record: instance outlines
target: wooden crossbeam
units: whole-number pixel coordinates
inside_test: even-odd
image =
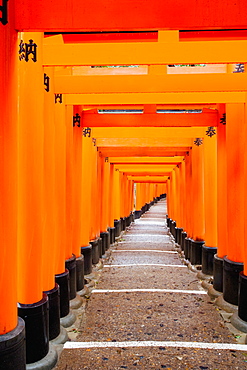
[[[127,176],[128,180],[132,180],[136,183],[165,183],[168,179],[169,175],[167,176],[156,176],[158,175],[150,176],[139,176],[129,175]]]
[[[128,31],[132,30],[139,31],[153,31],[159,29],[165,29],[200,30],[207,29],[211,30],[216,29],[245,29],[247,23],[246,4],[246,0],[239,0],[235,1],[229,0],[208,0],[205,4],[204,0],[166,0],[134,0],[130,1],[122,0],[106,0],[102,1],[96,0],[76,0],[70,1],[66,0],[52,1],[30,0],[14,1],[15,11],[15,28],[19,31],[27,30],[38,31],[65,31],[75,32],[82,31],[86,32],[119,31]]]
[[[137,157],[135,156],[142,157],[165,157],[169,156],[172,157],[179,156],[183,156],[187,154],[190,150],[192,146],[176,147],[168,147],[164,148],[163,146],[159,147],[152,147],[148,146],[144,147],[131,147],[120,146],[116,147],[99,147],[98,150],[101,155],[105,157],[110,157],[114,156],[119,157]]]
[[[200,127],[217,126],[218,124],[218,112],[212,110],[212,112],[202,113],[168,113],[160,114],[156,113],[152,114],[83,114],[81,123],[83,127],[130,127],[191,127],[195,127],[202,126]]]
[[[133,93],[131,94],[127,93],[110,94],[67,94],[64,98],[65,104],[70,105],[93,105],[116,104],[128,105],[129,104],[203,104],[207,103],[211,104],[230,103],[245,103],[246,99],[246,92],[223,92],[219,91],[217,92],[203,92],[165,93]]]
[[[46,66],[90,66],[129,65],[176,64],[229,63],[242,63],[247,62],[247,40],[229,40],[227,41],[209,41],[205,42],[201,41],[175,42],[121,43],[96,43],[53,45],[44,45],[43,50],[44,54],[42,63]]]
[[[121,128],[111,127],[98,128],[93,127],[92,130],[92,136],[98,139],[101,138],[152,138],[182,138],[203,137],[206,131],[205,128],[195,127],[185,127],[187,128],[179,127],[160,127],[150,128],[148,127],[144,129],[141,127],[136,128],[136,127]]]
[[[121,146],[128,147],[145,147],[149,146],[154,148],[155,147],[173,147],[173,146],[178,148],[183,147],[189,147],[191,146],[193,142],[193,138],[179,138],[173,137],[175,138],[110,138],[112,139],[106,138],[101,138],[97,139],[97,146],[100,147],[118,147],[116,146],[123,147]]]
[[[180,156],[181,157],[172,157],[174,158],[168,157],[153,157],[149,158],[137,157],[131,157],[133,158],[128,157],[122,158],[116,157],[112,157],[108,158],[108,161],[116,165],[121,164],[131,164],[129,163],[136,164],[151,164],[149,163],[156,164],[161,164],[159,163],[168,164],[172,164],[176,165],[182,162],[184,157]]]
[[[113,94],[124,93],[138,93],[187,92],[215,92],[219,91],[223,92],[238,91],[245,91],[247,88],[247,73],[228,73],[220,74],[201,74],[156,75],[135,75],[127,76],[121,75],[111,76],[56,76],[54,90],[55,88],[55,93],[70,94],[93,94],[109,93]]]

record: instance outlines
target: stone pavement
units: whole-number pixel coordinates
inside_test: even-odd
[[[77,336],[72,337],[72,341],[65,344],[56,370],[73,370],[86,369],[91,370],[106,369],[110,370],[125,369],[176,369],[208,369],[212,370],[227,369],[247,369],[247,350],[237,343],[236,339],[226,326],[219,309],[213,303],[202,287],[195,273],[189,270],[177,253],[173,240],[168,231],[165,220],[166,210],[166,201],[162,200],[153,206],[140,219],[135,221],[123,235],[115,248],[113,248],[109,259],[105,261],[101,276],[89,299],[79,327],[76,331]]]

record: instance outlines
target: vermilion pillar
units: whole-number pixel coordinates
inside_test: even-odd
[[[49,246],[44,246],[43,239],[43,229],[45,221],[44,196],[44,73],[42,65],[42,51],[43,33],[20,33],[19,38],[22,52],[19,59],[19,73],[18,88],[19,100],[18,104],[19,112],[18,130],[19,134],[18,155],[18,288],[19,314],[25,319],[26,327],[27,363],[35,362],[43,358],[49,351],[49,333],[47,322],[48,298],[43,293],[43,272],[46,267],[40,258]],[[37,311],[35,318],[40,325],[34,325],[33,318],[33,310]]]
[[[18,42],[17,33],[15,32],[13,22],[5,26],[0,24],[0,44],[4,48],[4,52],[0,53],[0,106],[1,111],[0,134],[0,174],[1,178],[0,185],[0,232],[2,243],[2,257],[0,261],[1,276],[0,281],[1,298],[0,311],[0,336],[5,334],[16,328],[18,322],[17,313],[17,215],[17,143],[18,139],[17,98],[18,79],[17,69],[18,61],[17,57],[18,49]],[[7,255],[11,259],[11,263],[7,263]],[[13,15],[13,6],[11,10]]]
[[[65,260],[70,259],[72,255],[72,249],[73,215],[73,182],[74,178],[73,165],[73,106],[66,106],[66,241]]]
[[[245,243],[246,243],[247,231],[246,221],[247,211],[246,207],[247,205],[247,198],[245,194],[244,203],[244,256],[243,254],[244,269],[239,275],[238,303],[238,312],[234,313],[231,318],[231,323],[238,329],[243,332],[247,333],[247,304],[246,300],[247,290],[247,255]],[[246,148],[245,144],[244,151],[244,185],[246,184],[247,176],[247,165]],[[246,110],[247,108],[245,103],[245,121],[243,135],[245,138],[247,133],[246,118]]]
[[[143,205],[142,194],[142,183],[136,183],[136,196],[135,213],[135,218],[139,218],[141,215],[141,210]]]
[[[203,144],[199,146],[193,145],[192,154],[192,192],[193,196],[191,205],[193,210],[193,240],[198,241],[204,241],[205,235],[205,217],[204,194],[204,149]]]
[[[4,25],[0,21],[0,46],[2,51],[0,54],[0,107],[1,114],[0,129],[0,231],[1,238],[0,281],[1,300],[0,307],[0,340],[1,344],[0,355],[0,366],[1,370],[26,369],[25,346],[24,335],[25,337],[25,325],[23,320],[17,316],[17,220],[17,207],[18,203],[17,192],[17,177],[18,173],[17,160],[18,138],[18,116],[17,112],[18,102],[18,38],[14,23],[14,10],[15,4],[12,2],[5,3],[8,8],[8,23]]]
[[[31,38],[39,46],[40,50],[37,56],[37,62],[32,61],[32,55],[29,56],[28,63],[24,60],[19,61],[19,122],[18,179],[18,243],[19,277],[18,298],[19,302],[29,304],[40,301],[42,297],[43,286],[42,285],[42,266],[40,263],[40,256],[42,248],[42,226],[44,222],[43,183],[44,165],[43,167],[44,149],[44,128],[43,124],[44,110],[44,75],[42,65],[42,41],[43,37],[42,33],[20,34],[19,41],[23,40],[27,44]]]
[[[90,239],[91,217],[92,205],[91,201],[92,183],[92,139],[89,134],[82,135],[82,228],[81,251],[84,256],[84,274],[90,274],[92,270],[92,247],[93,246],[89,245]]]
[[[82,207],[83,211],[82,216],[82,240],[81,244],[83,248],[84,247],[88,246],[90,239],[90,235],[91,213],[91,193],[92,171],[92,141],[90,137],[84,137],[83,135],[82,142]]]
[[[99,203],[98,199],[99,195],[98,190],[98,183],[97,162],[97,149],[96,145],[92,144],[91,148],[92,154],[92,160],[91,164],[92,166],[92,170],[91,175],[92,173],[91,188],[92,188],[91,193],[91,213],[90,234],[90,240],[94,240],[98,237],[100,232],[98,224],[98,211]],[[92,137],[91,140],[92,142]]]
[[[171,219],[170,198],[171,197],[170,192],[170,187],[171,185],[170,176],[167,181],[167,212],[168,218],[170,218]],[[157,196],[159,196],[160,195],[158,189],[158,185],[157,187]]]
[[[101,164],[102,172],[102,192],[101,213],[101,219],[100,228],[101,232],[102,232],[106,231],[109,225],[109,198],[110,194],[109,190],[110,182],[110,164],[107,160],[106,162],[104,157],[103,156]]]
[[[192,171],[191,154],[189,151],[185,157],[185,205],[186,203],[185,210],[185,230],[187,234],[187,238],[191,238],[192,236],[192,211],[193,213],[191,201],[192,197]]]
[[[109,213],[109,225],[112,229],[114,226],[114,192],[113,194],[114,186],[114,171],[115,173],[114,165],[112,164],[110,164],[109,185],[109,193],[110,191],[109,198],[109,204],[110,208]]]
[[[222,104],[218,107],[219,111],[219,120],[217,130],[217,255],[214,256],[214,275],[213,286],[216,291],[223,292],[223,259],[225,255],[227,255],[228,246],[228,242],[227,219],[227,170],[226,147],[226,135],[225,108]]]
[[[73,155],[73,175],[74,179],[73,182],[73,186],[72,213],[73,211],[72,220],[73,218],[72,227],[72,253],[78,258],[81,254],[82,228],[82,129],[79,124],[75,123],[73,129],[73,148],[71,148]],[[73,116],[80,115],[81,111],[81,106],[75,106],[73,112]]]
[[[227,255],[224,259],[223,272],[223,298],[229,303],[237,305],[238,303],[238,290],[239,272],[243,271],[244,251],[243,233],[244,229],[244,201],[243,201],[245,192],[244,181],[244,173],[243,156],[245,145],[245,138],[243,134],[244,130],[245,110],[244,104],[226,104],[226,142],[227,164],[227,220],[228,246]]]
[[[55,153],[54,149],[55,145],[55,136],[54,113],[55,104],[54,101],[54,72],[52,67],[45,69],[46,76],[49,78],[49,89],[43,91],[44,97],[44,119],[43,123],[44,129],[44,196],[43,200],[44,210],[44,217],[43,236],[42,240],[43,244],[43,252],[41,256],[42,266],[42,278],[43,280],[42,285],[43,291],[49,291],[53,289],[55,285],[55,262],[57,255],[56,256],[55,235],[54,231],[55,229],[55,205],[56,207],[55,198]]]
[[[192,264],[201,264],[202,256],[202,245],[204,244],[205,232],[205,216],[204,193],[204,148],[203,144],[198,146],[193,143],[192,154],[192,204],[191,204],[193,212],[193,232],[192,236],[191,247],[190,260]]]
[[[55,155],[55,187],[56,191],[54,192],[55,204],[55,231],[54,229],[55,239],[56,256],[55,273],[58,274],[62,274],[65,270],[66,229],[66,161],[66,110],[64,102],[62,97],[62,101],[56,101],[55,106],[55,139],[54,143]]]
[[[205,244],[202,248],[202,272],[207,275],[213,275],[213,267],[214,255],[217,251],[217,138],[215,134],[211,137],[206,135],[204,138],[204,189],[205,211]]]
[[[98,167],[101,174],[100,191],[99,201],[100,201],[99,219],[100,225],[100,236],[102,240],[102,254],[104,254],[106,250],[110,247],[111,241],[111,233],[113,239],[113,231],[114,230],[110,231],[110,221],[109,223],[110,215],[110,164],[108,158],[103,157],[99,157],[99,165]]]
[[[120,182],[121,175],[119,171],[119,170],[114,167],[113,178],[113,200],[112,204],[113,208],[114,226],[115,228],[115,237],[117,237],[120,235],[121,231],[121,219],[120,221],[121,214],[121,210],[120,195],[121,197]]]

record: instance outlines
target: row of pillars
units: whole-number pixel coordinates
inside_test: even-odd
[[[96,139],[90,136],[90,132],[83,134],[83,129],[73,122],[73,118],[82,109],[78,106],[67,106],[62,102],[55,99],[53,82],[54,68],[44,68],[42,64],[43,33],[20,33],[18,38],[14,31],[7,52],[6,60],[0,59],[6,90],[1,92],[0,105],[4,124],[0,124],[0,171],[3,176],[0,185],[0,198],[1,212],[0,233],[1,237],[0,282],[1,299],[0,308],[0,370],[26,369],[26,363],[33,364],[47,356],[50,349],[49,341],[58,338],[61,333],[60,323],[67,327],[75,320],[70,309],[72,301],[77,299],[77,292],[84,288],[84,276],[91,273],[93,264],[97,264],[100,258],[119,235],[121,231],[133,221],[134,201],[142,205],[159,196],[160,185],[149,184],[140,186],[146,190],[137,192],[141,195],[134,196],[134,181],[128,179],[126,174],[119,172],[97,149]],[[31,44],[32,39],[37,46],[37,55],[30,53],[27,62],[22,56],[20,45]],[[44,81],[44,74],[49,77],[49,90]]]
[[[168,224],[177,242],[182,248],[186,258],[194,265],[198,265],[202,270],[204,277],[213,276],[213,287],[215,296],[220,296],[221,305],[228,305],[232,311],[238,310],[238,315],[233,315],[232,323],[239,329],[247,333],[247,256],[245,244],[246,238],[246,202],[245,185],[247,181],[246,173],[246,147],[245,143],[246,127],[246,104],[235,103],[237,104],[226,104],[226,122],[219,123],[216,135],[211,137],[205,136],[200,146],[195,145],[187,154],[183,162],[174,169],[167,183],[168,213]]]

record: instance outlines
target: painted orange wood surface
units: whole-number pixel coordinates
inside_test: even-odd
[[[42,283],[42,266],[40,256],[43,252],[42,236],[44,221],[44,205],[43,201],[44,197],[43,191],[44,181],[44,106],[44,75],[42,65],[42,47],[35,63],[30,59],[28,63],[23,60],[19,61],[19,74],[18,83],[19,87],[18,91],[19,99],[18,104],[19,108],[18,125],[18,285],[17,289],[18,295],[18,300],[20,303],[29,304],[41,301],[43,288]],[[19,43],[22,38],[25,43],[31,39],[35,40],[38,46],[42,46],[43,33],[26,33],[19,35]],[[32,117],[32,124],[30,121],[27,117]]]
[[[226,255],[228,250],[227,223],[227,170],[226,147],[226,125],[219,123],[217,131],[217,233],[218,237],[217,246],[217,253],[218,257],[222,258]],[[219,121],[221,116],[225,113],[225,107],[219,107]]]
[[[74,179],[73,166],[73,106],[67,106],[66,109],[66,239],[65,260],[71,258],[72,254],[72,239],[73,233],[72,235],[73,229],[73,206],[72,208],[73,200],[73,183]]]
[[[44,212],[43,233],[42,238],[42,255],[40,256],[40,260],[42,268],[42,288],[44,291],[48,291],[54,288],[55,284],[55,266],[57,255],[57,250],[55,242],[55,206],[56,208],[55,197],[55,132],[54,109],[54,72],[52,67],[50,67],[45,69],[45,73],[50,77],[49,93],[44,89],[43,93],[44,95],[44,116],[43,120],[44,124],[44,196],[43,200]]]
[[[31,30],[68,31],[100,31],[113,30],[120,31],[139,30],[176,29],[196,29],[200,30],[205,29],[238,29],[245,28],[247,21],[245,9],[246,4],[244,0],[238,0],[237,2],[216,0],[207,1],[206,16],[205,15],[205,2],[202,0],[193,0],[187,1],[179,0],[175,3],[171,0],[165,2],[158,0],[135,0],[131,2],[124,0],[116,2],[112,0],[101,2],[93,0],[83,2],[75,0],[71,4],[64,0],[60,1],[58,7],[56,2],[36,0],[37,1],[25,0],[15,0],[16,16],[16,28],[19,30],[27,29]]]
[[[73,181],[72,204],[73,221],[72,226],[72,253],[78,258],[81,254],[82,228],[82,214],[83,210],[82,205],[82,129],[76,125],[73,128],[73,148],[71,148],[73,155]],[[73,112],[73,116],[81,111],[81,107],[75,106]]]
[[[87,137],[83,137],[82,140],[82,210],[83,208],[82,217],[82,239],[81,243],[82,247],[88,246],[90,239],[90,235],[91,213],[91,194],[92,172],[92,142],[91,138]]]
[[[44,45],[44,65],[61,66],[82,66],[141,65],[201,64],[207,63],[210,64],[233,63],[246,62],[247,58],[246,46],[247,40],[209,41],[206,42],[202,41],[170,42],[166,40],[165,42],[149,42],[127,43],[88,43],[82,44]]]
[[[55,213],[55,231],[54,229],[55,237],[56,255],[56,259],[55,274],[62,274],[65,270],[66,248],[66,108],[64,102],[60,103],[55,103],[55,136],[56,140],[54,141],[55,149],[55,191],[54,195],[56,204]]]
[[[193,231],[192,235],[194,240],[199,240],[203,241],[205,237],[205,214],[204,191],[204,146],[202,145],[198,146],[194,145],[192,151],[192,196],[191,203],[193,219],[192,221]]]
[[[207,247],[217,247],[217,135],[211,137],[205,136],[204,139],[204,190],[205,212],[205,243]]]
[[[1,150],[0,159],[0,173],[1,177],[0,186],[0,233],[1,237],[0,280],[1,301],[0,310],[0,335],[5,334],[15,328],[17,324],[17,225],[17,168],[17,163],[18,123],[17,119],[18,83],[18,76],[17,72],[18,62],[16,55],[18,48],[18,39],[14,29],[13,18],[14,6],[11,2],[9,6],[10,22],[5,26],[0,25],[0,45],[1,49],[6,51],[0,53],[0,108],[1,112],[0,131],[0,146]],[[11,263],[7,262],[11,259]]]
[[[244,230],[244,201],[243,201],[245,192],[243,164],[242,161],[245,144],[245,139],[243,135],[244,129],[244,115],[245,113],[243,104],[226,104],[226,115],[227,119],[226,130],[227,167],[227,220],[228,246],[227,255],[230,260],[237,262],[243,262],[244,258],[244,245],[241,230]]]

